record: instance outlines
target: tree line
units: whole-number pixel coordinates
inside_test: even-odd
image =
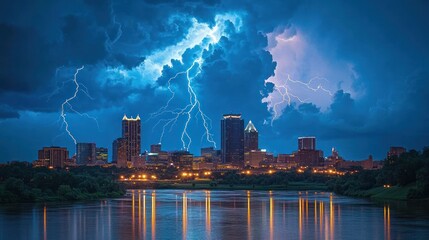
[[[350,173],[346,175],[328,182],[330,190],[340,194],[353,196],[358,195],[363,191],[378,187],[389,187],[393,186],[402,187],[409,187],[410,189],[407,194],[407,199],[425,198],[429,197],[429,147],[425,147],[421,152],[415,150],[411,150],[398,156],[389,156],[384,162],[383,168],[379,170],[361,170],[355,173]]]
[[[19,162],[0,166],[0,202],[5,203],[28,202],[58,201],[81,200],[95,199],[111,197],[119,197],[125,194],[125,190],[116,182],[114,178],[116,174],[112,174],[114,170],[97,167],[83,167],[73,168],[69,170],[59,169],[50,169],[42,167],[34,168],[27,163]]]

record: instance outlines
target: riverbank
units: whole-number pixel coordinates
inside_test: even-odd
[[[290,182],[286,185],[263,185],[251,184],[253,185],[245,184],[215,184],[205,181],[195,181],[193,182],[186,182],[166,183],[162,182],[154,183],[123,183],[123,186],[128,189],[141,189],[145,188],[154,189],[182,189],[209,190],[289,190],[302,191],[311,190],[324,191],[328,190],[327,185],[323,183],[303,182]]]
[[[415,200],[409,198],[409,192],[415,187],[412,185],[407,185],[409,186],[400,187],[398,186],[386,187],[380,186],[382,187],[377,187],[366,190],[362,190],[353,192],[346,192],[342,195],[353,197],[367,198],[378,201],[389,200],[402,201],[406,201]]]

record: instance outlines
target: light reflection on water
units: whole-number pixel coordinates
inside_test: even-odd
[[[400,238],[427,239],[429,232],[429,216],[413,216],[408,213],[407,218],[396,216],[388,203],[380,206],[364,200],[337,196],[330,193],[269,191],[201,191],[177,190],[130,190],[125,198],[90,202],[37,205],[33,204],[7,205],[0,207],[0,239],[174,239],[324,239],[395,239]]]

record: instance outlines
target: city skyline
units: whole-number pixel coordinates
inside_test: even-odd
[[[127,4],[114,1],[99,3],[88,1],[76,2],[58,1],[54,3],[27,2],[25,9],[18,3],[1,4],[0,16],[1,53],[0,88],[0,161],[35,161],[37,151],[46,146],[64,146],[72,153],[76,148],[75,143],[94,143],[109,149],[109,155],[114,155],[111,142],[122,135],[118,118],[124,115],[141,118],[142,136],[141,151],[148,150],[151,144],[161,143],[164,149],[185,149],[195,153],[205,147],[221,148],[221,126],[219,121],[224,113],[241,113],[245,122],[251,120],[258,130],[258,147],[268,149],[275,154],[296,151],[296,139],[301,136],[315,136],[318,140],[317,148],[325,152],[335,147],[345,159],[362,159],[371,154],[376,159],[383,159],[389,146],[402,146],[408,149],[421,149],[429,144],[427,103],[429,96],[426,92],[429,82],[429,47],[429,21],[425,10],[429,3],[417,1],[412,4],[400,2],[389,3],[368,1],[323,3],[318,1],[302,2],[283,1],[253,2],[204,1],[179,4],[167,1],[132,1]]]
[[[135,164],[144,166],[147,160],[150,164],[165,164],[169,161],[172,164],[171,157],[176,156],[178,160],[183,155],[188,159],[194,159],[189,162],[206,162],[241,168],[246,167],[253,167],[258,168],[264,165],[264,163],[287,163],[291,162],[299,164],[303,166],[318,166],[334,164],[336,160],[349,161],[349,165],[366,160],[345,159],[339,155],[338,149],[332,148],[331,155],[324,156],[324,152],[316,148],[316,137],[312,136],[301,136],[297,138],[297,142],[296,149],[290,152],[284,152],[274,153],[264,148],[259,148],[259,133],[250,119],[245,128],[241,113],[228,114],[223,114],[223,119],[221,119],[221,133],[222,139],[220,149],[216,149],[213,147],[204,147],[200,148],[200,155],[185,149],[162,149],[162,144],[158,143],[150,144],[150,150],[142,150],[141,145],[141,123],[139,115],[135,118],[128,118],[125,113],[122,119],[122,136],[113,140],[111,150],[112,156],[107,153],[109,148],[101,147],[96,147],[96,143],[76,143],[76,151],[73,156],[65,158],[61,158],[61,167],[64,167],[64,162],[67,160],[71,166],[84,165],[105,165],[110,163],[122,168],[126,167],[131,168],[136,168]],[[53,166],[52,159],[58,159],[48,152],[41,154],[46,149],[50,151],[60,149],[68,152],[67,147],[53,146],[45,146],[43,149],[38,151],[38,160],[32,163],[38,166],[46,164]],[[390,146],[386,156],[394,155],[398,156],[407,150],[400,146]],[[369,154],[369,158],[372,165],[372,154]]]

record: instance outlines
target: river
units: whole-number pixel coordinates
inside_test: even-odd
[[[429,239],[429,213],[428,208],[415,203],[376,203],[363,199],[358,199],[340,196],[327,192],[255,191],[236,190],[232,191],[176,190],[129,190],[124,198],[84,202],[35,204],[8,204],[0,206],[0,239],[150,239],[414,239]]]

